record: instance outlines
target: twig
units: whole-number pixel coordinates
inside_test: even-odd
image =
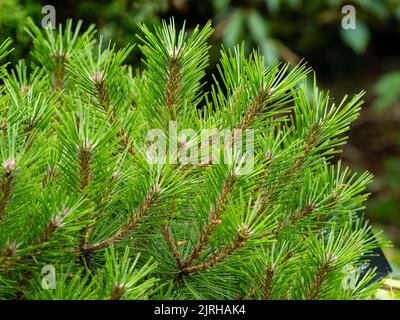
[[[146,196],[143,204],[138,207],[133,213],[128,222],[124,223],[118,230],[115,234],[106,239],[91,245],[88,245],[82,248],[78,251],[84,250],[82,251],[90,252],[98,250],[107,246],[113,244],[122,239],[127,235],[136,229],[140,221],[146,212],[155,204],[158,194],[158,190],[151,190]]]
[[[320,289],[322,285],[322,284],[326,279],[328,275],[330,270],[330,266],[328,261],[328,263],[323,263],[318,267],[313,285],[307,289],[306,295],[306,299],[309,300],[317,300],[320,294]]]
[[[247,237],[243,237],[238,235],[236,239],[226,246],[219,250],[208,258],[205,262],[192,266],[188,266],[183,269],[183,272],[188,273],[203,271],[208,269],[214,266],[226,258],[231,255],[237,250],[241,248],[245,245],[247,241]]]
[[[91,149],[91,146],[89,142],[86,142],[84,145],[79,148],[78,156],[79,164],[79,173],[80,181],[79,192],[82,192],[87,186],[92,178],[91,169],[91,164],[93,157]]]
[[[200,237],[191,254],[185,261],[185,265],[191,264],[194,260],[198,258],[200,254],[205,248],[214,230],[216,225],[220,223],[220,218],[228,196],[232,189],[236,179],[234,173],[230,172],[228,176],[227,180],[224,184],[221,194],[218,197],[216,206],[209,214],[209,220],[203,228],[201,232]]]
[[[16,167],[16,163],[14,159],[10,159],[3,162],[3,167],[5,171],[1,179],[0,190],[0,195],[2,196],[0,202],[0,221],[4,219],[4,215],[3,214],[7,207],[8,207],[11,197],[12,188],[12,184],[14,179],[13,171],[14,171]]]
[[[175,120],[175,114],[178,102],[178,98],[180,71],[179,59],[180,57],[181,47],[176,54],[174,49],[174,52],[172,53],[171,60],[168,67],[168,76],[166,94],[165,92],[166,98],[166,103],[167,111],[169,112],[171,120]]]
[[[109,98],[108,94],[103,73],[98,70],[92,77],[92,81],[96,90],[100,104],[103,108],[106,113],[110,112],[110,116],[109,119],[110,123],[117,124],[117,117],[114,106],[111,106],[111,111],[110,108]],[[128,134],[123,127],[119,126],[119,132],[123,146],[123,147],[127,149],[130,154],[134,156],[136,153],[134,149],[131,145]]]

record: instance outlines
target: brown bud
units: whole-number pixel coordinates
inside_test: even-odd
[[[91,79],[94,84],[96,84],[100,83],[104,81],[104,74],[100,71],[96,71],[96,73],[95,74],[91,76]]]
[[[118,171],[114,171],[111,176],[113,178],[111,179],[116,179],[120,176],[120,172]]]
[[[10,257],[14,255],[15,251],[15,246],[14,241],[10,240],[8,246],[8,247],[2,249],[2,258],[3,260],[7,260]]]
[[[254,231],[250,229],[247,225],[242,225],[238,227],[238,230],[237,230],[241,237],[242,237],[247,240],[248,236],[254,233]]]
[[[70,214],[70,209],[68,208],[64,208],[62,212],[62,214],[64,217],[68,216],[69,212]]]
[[[89,151],[91,150],[93,145],[91,141],[87,140],[85,140],[83,144],[82,149],[85,151]]]
[[[16,166],[16,162],[15,159],[9,159],[4,161],[3,162],[3,167],[7,173],[9,173],[15,170]]]
[[[29,90],[29,87],[24,84],[20,87],[20,93],[22,96],[26,94]]]
[[[337,257],[335,256],[331,258],[330,257],[329,262],[330,264],[334,263],[337,259]]]
[[[275,89],[273,88],[269,88],[267,92],[268,96],[270,96],[274,93]]]

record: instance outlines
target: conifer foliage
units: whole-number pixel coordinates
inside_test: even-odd
[[[372,178],[369,173],[355,174],[332,160],[346,140],[345,133],[360,111],[362,94],[346,97],[337,105],[307,77],[310,72],[303,64],[293,68],[277,62],[267,66],[258,50],[248,54],[241,45],[232,50],[221,49],[219,68],[208,93],[203,87],[208,58],[207,40],[213,32],[210,23],[190,31],[176,30],[173,20],[153,30],[141,24],[141,34],[131,42],[139,45],[143,55],[143,70],[135,71],[123,63],[133,48],[132,43],[121,49],[102,41],[93,27],[81,33],[81,22],[74,27],[70,21],[56,30],[40,29],[31,22],[27,31],[32,37],[34,46],[29,65],[22,60],[6,66],[3,61],[12,48],[9,40],[0,46],[0,167],[0,298],[7,299],[366,299],[376,288],[377,284],[370,285],[374,269],[362,274],[354,273],[354,282],[347,281],[349,267],[355,270],[366,262],[361,258],[380,245],[370,234],[370,227],[359,221],[357,213],[363,210],[367,195],[363,191]],[[150,161],[148,150],[158,142],[146,140],[148,132],[155,129],[169,137],[171,123],[175,125],[178,133],[188,128],[198,133],[197,137],[166,139],[168,148],[184,154],[191,146],[200,144],[201,130],[233,130],[231,142],[235,141],[235,129],[253,131],[254,155],[251,169],[245,172],[240,157],[231,162],[210,158],[196,165],[168,156],[156,163]],[[55,283],[48,282],[53,271]]]

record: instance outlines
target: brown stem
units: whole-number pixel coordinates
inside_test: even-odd
[[[14,178],[12,174],[10,173],[5,173],[3,177],[1,182],[0,191],[1,195],[2,193],[2,198],[0,202],[0,221],[3,217],[3,214],[9,203],[11,195],[11,188],[12,182]]]
[[[65,68],[66,56],[64,52],[60,52],[55,55],[52,56],[53,58],[56,62],[56,64],[54,72],[54,87],[56,91],[63,89],[64,85],[65,72]]]
[[[58,220],[57,219],[53,219],[48,225],[38,243],[47,243],[50,239],[52,235],[59,227],[60,229],[60,224]]]
[[[162,231],[163,231],[163,235],[168,244],[169,247],[172,252],[175,259],[177,265],[179,269],[183,268],[184,264],[181,258],[179,250],[177,249],[173,235],[170,229],[170,227],[168,223],[164,223]],[[175,200],[175,196],[174,194],[172,201],[171,217],[173,220],[174,216],[176,203]]]
[[[175,114],[177,109],[178,101],[179,86],[180,74],[180,67],[179,60],[181,49],[179,49],[177,53],[173,52],[168,68],[168,75],[167,86],[165,96],[166,94],[166,104],[167,110],[170,115],[171,120],[175,120]]]
[[[329,265],[329,263],[322,263],[317,269],[317,270],[313,285],[307,289],[306,295],[306,299],[309,300],[315,300],[319,298],[320,293],[320,289],[322,285],[322,283],[326,280],[330,270]]]
[[[57,175],[57,169],[49,166],[46,173],[45,174],[41,182],[42,182],[42,188],[45,189]]]
[[[266,92],[263,88],[262,84],[260,84],[258,94],[254,102],[250,105],[247,113],[243,120],[239,126],[240,129],[243,130],[247,128],[250,124],[258,115],[261,112],[264,105],[265,100],[269,97],[270,93],[270,91]]]
[[[317,125],[314,125],[312,129],[311,134],[308,140],[307,141],[303,151],[303,155],[299,158],[297,160],[293,166],[288,170],[287,175],[291,174],[303,164],[308,154],[317,141],[318,129]]]
[[[90,144],[86,143],[85,142],[85,146],[80,147],[78,155],[79,165],[79,173],[80,181],[79,192],[82,192],[87,186],[92,178],[91,169],[91,164],[93,157]]]
[[[179,269],[183,269],[184,265],[184,263],[181,258],[180,253],[175,244],[175,242],[169,226],[168,224],[164,224],[163,227],[163,234],[168,244],[168,245],[172,252],[175,259],[177,265]]]
[[[48,225],[39,239],[32,244],[35,246],[39,246],[49,242],[52,236],[62,225],[62,221],[65,216],[69,213],[69,209],[65,209],[62,213],[57,215],[56,217],[52,219]],[[8,248],[2,250],[2,259],[0,262],[0,271],[4,271],[9,269],[13,267],[16,263],[12,263],[9,259],[14,256],[16,252],[14,242],[10,240]],[[17,257],[17,261],[23,260],[23,264],[25,265],[32,260],[36,261],[33,255],[34,254],[41,251],[43,249],[41,248],[35,250],[29,253],[29,257],[28,255]]]
[[[289,217],[289,221],[282,221],[278,226],[275,232],[277,234],[279,234],[289,223],[294,225],[295,223],[304,218],[308,216],[314,211],[316,207],[314,203],[310,203],[306,205],[302,208],[302,209]],[[338,202],[339,197],[334,189],[331,194],[328,195],[328,198],[330,198],[330,200],[327,205],[331,206]],[[316,221],[321,221],[321,215],[316,216]]]
[[[310,137],[306,143],[306,146],[304,147],[304,151],[303,155],[299,158],[297,160],[293,166],[287,171],[286,176],[290,176],[295,170],[299,168],[302,163],[304,162],[307,155],[315,144],[317,140],[318,130],[318,128],[315,124],[312,129],[312,131]],[[265,204],[269,202],[273,197],[273,193],[270,192],[269,194],[261,199],[262,205],[258,213],[258,216],[262,214],[266,209],[266,205]]]
[[[291,215],[288,220],[284,220],[279,223],[274,233],[277,235],[290,224],[294,225],[299,220],[304,218],[313,212],[315,208],[315,204],[307,204],[299,211],[294,214]]]
[[[114,235],[106,239],[91,245],[86,246],[81,250],[88,252],[96,251],[109,245],[113,244],[122,239],[127,235],[136,229],[144,215],[155,203],[157,198],[158,192],[152,189],[147,195],[142,205],[135,210],[129,220],[129,221],[123,224]]]
[[[15,253],[15,245],[13,241],[11,240],[9,243],[7,248],[3,248],[2,251],[0,267],[0,271],[6,270],[9,264],[9,260]]]
[[[190,266],[186,266],[183,270],[183,272],[188,273],[198,272],[206,270],[214,266],[223,260],[230,256],[237,250],[241,248],[245,245],[247,241],[247,237],[237,236],[237,238],[229,244],[216,252],[212,255],[204,262],[196,265]]]
[[[276,273],[276,265],[274,266],[267,266],[264,273],[261,276],[261,281],[257,282],[257,284],[250,287],[249,291],[246,296],[247,300],[248,299],[254,296],[257,291],[258,283],[262,282],[261,283],[261,289],[262,299],[265,300],[269,300],[272,290],[272,285],[273,279]],[[291,249],[288,249],[284,258],[280,261],[280,265],[284,264],[286,262],[291,258],[293,257],[294,253]]]
[[[11,197],[12,189],[12,185],[14,178],[13,171],[14,171],[16,167],[16,163],[14,159],[10,159],[5,161],[4,160],[3,167],[5,171],[2,177],[1,176],[0,193],[1,198],[0,203],[0,221],[4,219],[4,213],[9,204]]]
[[[111,124],[116,124],[117,120],[117,116],[114,107],[110,105],[108,93],[105,83],[104,76],[99,70],[92,76],[92,80],[97,93],[100,104],[106,113],[110,112],[109,120]],[[130,142],[129,137],[127,133],[123,127],[119,127],[119,132],[121,139],[121,143],[123,147],[128,149],[128,151],[131,155],[135,155],[135,151]],[[110,109],[111,106],[111,111]]]
[[[79,193],[82,193],[92,179],[91,167],[92,159],[93,161],[93,156],[90,143],[86,141],[83,146],[79,150],[78,154],[79,166],[79,176],[80,178]],[[80,243],[80,247],[84,247],[87,244],[90,228],[89,226],[84,226],[80,231],[80,237],[79,241]]]
[[[315,205],[311,203],[312,204],[307,204],[304,208],[290,217],[289,220],[292,224],[296,223],[299,220],[307,216],[311,213],[312,213],[315,208]]]
[[[111,295],[110,300],[120,300],[122,296],[122,290],[120,286],[119,285],[115,285],[113,288],[112,294]]]
[[[270,195],[265,196],[260,199],[260,202],[261,206],[256,215],[254,219],[255,220],[256,220],[261,216],[259,215],[263,214],[267,207],[267,204],[272,198],[273,197],[272,194],[268,194]],[[253,204],[254,206],[256,203],[256,201],[254,201]],[[254,193],[257,194],[259,193]]]
[[[275,274],[275,269],[272,267],[269,268],[268,267],[265,273],[265,278],[262,285],[262,299],[265,300],[269,300],[270,298],[271,293],[272,289],[272,284],[273,278]]]
[[[194,260],[198,258],[200,254],[205,248],[217,224],[219,224],[221,215],[226,204],[227,198],[232,189],[235,182],[235,175],[231,172],[228,176],[227,180],[224,184],[223,189],[217,200],[216,206],[209,214],[209,220],[203,228],[201,232],[200,237],[191,254],[185,262],[185,266],[191,264]]]

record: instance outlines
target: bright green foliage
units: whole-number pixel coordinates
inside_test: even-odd
[[[11,42],[8,38],[4,43],[0,44],[0,63],[10,52],[10,50],[8,49],[11,44]],[[4,75],[3,73],[5,69],[6,65],[5,64],[1,64],[3,65],[0,65],[0,76],[3,77]]]
[[[379,244],[370,235],[368,226],[360,223],[355,213],[363,210],[367,195],[362,192],[372,177],[367,173],[357,175],[330,162],[346,139],[345,133],[359,113],[362,94],[343,99],[339,105],[332,104],[328,94],[306,85],[306,77],[310,70],[301,65],[294,68],[277,63],[267,66],[257,50],[246,56],[243,46],[231,51],[222,50],[218,74],[210,92],[203,92],[202,83],[208,59],[207,40],[212,32],[209,24],[192,32],[177,31],[173,22],[165,23],[153,32],[143,25],[139,40],[146,68],[135,75],[123,62],[131,52],[132,44],[120,50],[95,38],[93,28],[78,36],[79,26],[74,30],[70,22],[55,31],[30,26],[29,32],[34,39],[33,66],[20,61],[2,76],[0,103],[0,156],[2,162],[0,192],[0,298],[36,299],[235,299],[365,299],[377,288],[368,282],[373,276],[373,269],[357,281],[353,287],[344,286],[345,267],[355,268],[363,263],[360,258]],[[148,131],[155,128],[167,133],[170,121],[175,121],[178,131],[189,128],[199,132],[203,129],[254,129],[254,169],[243,175],[241,165],[210,162],[202,165],[179,163],[151,164],[146,156]],[[56,272],[55,290],[43,288],[43,266],[53,266]],[[169,140],[169,147],[181,148],[197,141],[190,140]],[[0,58],[7,50],[8,44],[0,46]]]

